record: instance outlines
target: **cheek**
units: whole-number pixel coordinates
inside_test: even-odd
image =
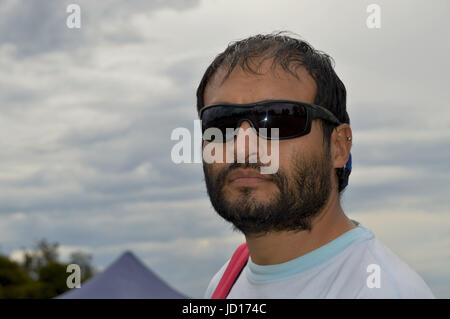
[[[230,158],[232,158],[234,152],[233,148],[228,145],[231,143],[213,143],[204,141],[202,147],[202,158],[203,162],[209,164],[214,165],[214,167],[222,165],[227,163],[227,161],[230,162]]]
[[[280,170],[282,170],[286,172],[289,172],[292,168],[293,164],[298,156],[299,152],[302,152],[301,147],[302,146],[297,143],[293,143],[292,141],[281,141],[279,147],[279,162]]]

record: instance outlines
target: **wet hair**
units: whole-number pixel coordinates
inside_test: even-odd
[[[289,31],[279,31],[268,34],[260,34],[230,43],[222,53],[218,54],[206,70],[197,89],[197,112],[204,106],[204,94],[206,87],[219,68],[222,68],[227,71],[221,83],[227,79],[238,63],[242,70],[255,75],[260,75],[249,63],[260,60],[259,66],[266,60],[272,60],[272,70],[277,66],[281,66],[283,70],[298,79],[296,69],[300,66],[304,67],[315,81],[317,89],[313,103],[324,107],[333,113],[340,122],[350,124],[350,120],[346,110],[346,88],[334,70],[334,60],[327,54],[314,48],[308,43]],[[336,125],[320,120],[323,133],[324,146],[329,148],[332,133]],[[338,179],[338,193],[343,190],[343,168],[337,168],[336,172]]]

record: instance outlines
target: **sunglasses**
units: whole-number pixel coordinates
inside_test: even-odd
[[[234,135],[230,135],[226,128],[235,130],[240,127],[243,121],[247,121],[256,132],[257,136],[267,139],[287,139],[294,138],[309,134],[311,129],[311,124],[313,119],[322,119],[336,125],[340,124],[339,120],[328,110],[321,106],[302,102],[287,100],[266,100],[260,102],[245,104],[238,104],[224,103],[209,105],[202,108],[199,115],[202,125],[202,133],[211,128],[219,129],[226,140],[230,140]],[[278,128],[278,136],[271,137],[271,128]],[[214,142],[223,142],[221,141],[215,136]]]

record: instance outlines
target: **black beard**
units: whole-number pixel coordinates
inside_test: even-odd
[[[247,235],[261,236],[269,232],[290,231],[298,232],[304,230],[311,231],[313,218],[319,214],[329,198],[332,189],[331,180],[332,165],[329,148],[325,148],[325,154],[307,161],[303,158],[298,157],[294,159],[293,171],[286,175],[280,168],[277,173],[271,174],[272,180],[279,190],[278,194],[274,194],[276,199],[269,204],[260,203],[251,196],[252,189],[244,186],[239,189],[240,195],[236,198],[225,199],[223,189],[227,174],[237,168],[251,168],[258,169],[263,165],[248,163],[234,163],[220,171],[214,179],[211,175],[211,164],[203,163],[203,167],[208,195],[214,208],[221,217],[233,224],[233,230],[237,230]]]

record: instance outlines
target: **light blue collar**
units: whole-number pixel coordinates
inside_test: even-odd
[[[318,265],[328,260],[342,251],[355,241],[369,238],[373,236],[371,230],[357,223],[357,227],[350,230],[341,235],[330,242],[304,255],[284,263],[272,265],[258,265],[253,262],[249,256],[247,274],[249,279],[255,282],[264,282],[278,279],[299,273]]]

